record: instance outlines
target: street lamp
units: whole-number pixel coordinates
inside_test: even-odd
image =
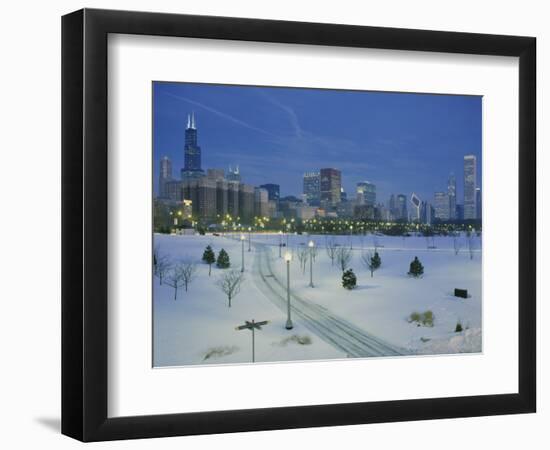
[[[244,272],[244,246],[245,236],[241,234],[242,252],[242,263],[241,272]]]
[[[310,260],[310,280],[309,287],[313,288],[314,287],[313,282],[313,268],[312,270],[313,258],[314,247],[315,245],[314,243],[311,239],[308,244],[308,246],[310,250],[309,254]]]
[[[353,231],[353,225],[350,225],[350,248],[353,249],[353,237],[352,235]]]
[[[279,258],[283,257],[282,256],[281,254],[282,244],[282,232],[281,230],[278,232],[279,236]]]
[[[251,250],[251,227],[248,227],[248,252],[252,251]]]
[[[286,262],[287,268],[287,319],[285,327],[288,330],[292,329],[293,325],[291,319],[290,293],[290,263],[292,259],[292,255],[288,250],[285,254],[284,258]]]

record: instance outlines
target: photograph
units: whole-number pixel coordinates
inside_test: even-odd
[[[153,306],[153,367],[279,362],[472,353],[482,353],[482,96],[206,84],[156,81],[152,83],[153,187]]]

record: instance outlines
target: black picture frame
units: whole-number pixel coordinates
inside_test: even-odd
[[[446,32],[234,18],[84,9],[62,17],[62,433],[83,441],[92,441],[356,424],[535,412],[536,406],[536,38],[528,37]],[[107,36],[111,33],[319,45],[519,57],[519,290],[517,294],[519,317],[519,392],[506,394],[289,407],[108,418],[107,335],[107,232]]]

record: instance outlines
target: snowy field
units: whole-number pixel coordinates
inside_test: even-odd
[[[239,294],[233,298],[231,309],[225,295],[216,284],[216,280],[232,269],[240,271],[242,244],[238,235],[175,236],[155,235],[154,240],[160,254],[174,261],[195,262],[197,271],[186,292],[181,287],[174,301],[174,289],[154,277],[154,365],[158,367],[197,364],[251,363],[252,353],[251,331],[234,329],[250,320],[270,322],[255,333],[255,362],[266,362],[344,358],[355,355],[322,329],[311,325],[318,322],[325,327],[333,323],[340,327],[341,322],[331,320],[335,317],[353,330],[359,329],[374,337],[380,357],[386,348],[396,349],[401,355],[481,352],[482,305],[481,300],[481,238],[475,237],[471,259],[467,237],[459,237],[460,251],[455,254],[453,237],[437,237],[428,240],[424,237],[354,236],[333,236],[339,246],[352,247],[350,265],[357,277],[357,287],[352,290],[343,289],[341,282],[342,270],[327,256],[325,236],[251,234],[251,252],[246,240],[244,281]],[[285,244],[282,253],[292,252],[290,279],[293,306],[311,305],[303,315],[293,309],[293,330],[286,330],[286,263],[279,255],[279,241]],[[208,265],[200,261],[206,245],[211,245],[216,255],[223,247],[230,256],[231,269],[220,269],[213,265],[210,277]],[[299,248],[311,240],[316,243],[317,251],[313,266],[313,288],[309,287],[310,275],[309,260],[304,271],[298,259]],[[361,255],[376,245],[383,263],[372,277],[362,262]],[[424,267],[424,274],[420,279],[407,276],[410,263],[417,255]],[[409,321],[412,313],[424,314],[428,310],[433,314],[433,325]],[[468,289],[469,298],[465,299],[452,296],[454,288]],[[319,311],[320,315],[309,320],[310,311]],[[462,331],[456,332],[457,322],[462,326]]]

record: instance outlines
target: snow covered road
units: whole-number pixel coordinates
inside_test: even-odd
[[[408,354],[407,350],[392,345],[366,332],[344,319],[334,314],[329,310],[291,292],[291,312],[294,317],[299,317],[303,322],[305,326],[322,339],[337,349],[343,351],[350,357],[367,357],[396,356]],[[286,313],[287,299],[286,284],[279,280],[272,269],[272,255],[270,246],[262,243],[255,243],[255,261],[253,265],[253,278],[258,289],[278,307]]]

